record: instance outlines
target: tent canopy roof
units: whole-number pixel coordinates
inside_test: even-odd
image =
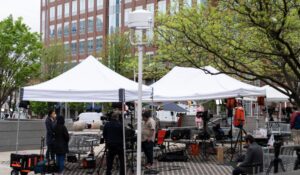
[[[249,96],[264,96],[266,92],[263,88],[258,87],[242,82],[224,74],[216,74],[220,72],[211,66],[207,66],[203,68],[216,75],[209,74],[203,70],[194,68],[184,67],[175,67],[168,73],[163,77],[155,83],[150,86],[154,88],[154,101],[175,101],[196,100],[213,99],[217,99],[242,96],[240,97]]]
[[[289,97],[279,91],[272,87],[268,85],[266,85],[262,87],[266,90],[266,97],[267,101],[275,101],[273,102],[278,101],[288,101],[289,99]]]
[[[23,100],[36,101],[70,102],[115,102],[119,101],[119,89],[125,89],[125,101],[132,101],[137,99],[138,84],[135,82],[124,77],[113,71],[107,67],[102,64],[92,56],[90,56],[73,68],[58,76],[50,80],[36,85],[25,87],[24,88]],[[150,88],[146,86],[143,86],[143,96],[150,96],[151,92]]]

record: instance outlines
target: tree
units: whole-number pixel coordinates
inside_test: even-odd
[[[42,65],[42,73],[41,80],[43,81],[51,79],[61,74],[70,68],[71,58],[69,52],[70,51],[65,49],[63,43],[59,42],[52,42],[49,47],[47,47],[43,48],[42,53],[41,59]]]
[[[21,17],[14,21],[12,16],[9,17],[0,22],[0,107],[4,104],[8,97],[12,92],[17,90],[39,75],[40,65],[40,55],[42,46],[39,40],[39,34],[30,32],[29,27],[23,23]]]
[[[236,76],[249,81],[259,80],[264,83],[270,85],[276,89],[290,97],[291,102],[300,107],[300,62],[299,58],[300,54],[300,0],[278,0],[274,1],[256,0],[219,0],[217,6],[201,6],[193,8],[184,8],[174,15],[170,16],[166,15],[158,17],[158,24],[160,27],[156,31],[160,38],[158,42],[159,51],[159,55],[162,60],[181,65],[192,66],[203,69],[202,67],[209,64],[216,67],[220,72]]]
[[[121,31],[117,31],[114,33],[110,34],[107,38],[105,49],[100,54],[100,55],[104,60],[104,64],[105,64],[110,68],[115,71],[122,74],[122,73],[127,71],[126,69],[125,71],[123,66],[122,68],[122,63],[127,60],[131,58],[132,58],[132,47],[129,40],[128,34],[124,33],[119,32]]]

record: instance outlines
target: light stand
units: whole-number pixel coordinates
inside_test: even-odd
[[[144,45],[145,45],[149,43],[149,41],[143,41],[143,33],[142,33],[144,30],[149,31],[152,29],[152,14],[150,11],[142,10],[135,10],[137,11],[130,12],[128,18],[128,27],[131,29],[130,38],[131,45],[138,46],[138,96],[137,123],[137,128],[138,132],[137,139],[137,175],[141,175],[141,153],[142,149],[141,145],[142,139],[142,67],[143,49]],[[136,41],[133,40],[135,40],[134,31],[141,32],[142,35],[138,37]]]

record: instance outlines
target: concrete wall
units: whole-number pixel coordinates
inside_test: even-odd
[[[40,147],[41,141],[41,137],[46,135],[45,134],[45,130],[46,131],[45,127],[44,120],[20,120],[19,144],[19,150],[34,149],[39,149]],[[18,121],[16,120],[0,120],[0,151],[13,151],[16,149],[17,127]],[[70,128],[71,124],[68,120],[68,122],[67,127]]]

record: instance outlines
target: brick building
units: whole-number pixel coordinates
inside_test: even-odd
[[[92,55],[96,56],[103,48],[106,37],[117,29],[121,29],[121,31],[125,31],[127,28],[128,18],[128,14],[132,11],[139,9],[145,9],[151,11],[155,14],[158,12],[164,13],[168,13],[172,10],[178,10],[180,5],[190,6],[205,2],[208,0],[41,0],[40,29],[42,36],[42,40],[46,46],[53,42],[62,42],[66,48],[68,48],[72,54],[73,61],[78,61],[79,59],[83,59],[92,54]],[[150,48],[145,50],[147,55],[153,55],[155,50]]]

